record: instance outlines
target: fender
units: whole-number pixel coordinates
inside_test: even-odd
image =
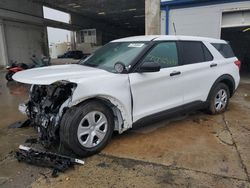
[[[116,129],[119,133],[120,134],[129,129],[132,127],[132,118],[130,114],[129,114],[121,101],[111,96],[107,95],[103,95],[99,94],[101,95],[92,96],[88,96],[76,101],[75,102],[73,98],[71,102],[71,104],[67,107],[70,107],[78,105],[81,103],[86,102],[92,100],[99,100],[108,102],[110,105],[109,106],[113,112],[117,120],[115,123],[115,131]]]
[[[216,79],[216,80],[212,86],[209,92],[207,99],[207,101],[209,100],[211,92],[216,86],[218,83],[222,83],[221,82],[226,84],[229,88],[230,93],[230,97],[232,97],[235,91],[235,83],[234,79],[231,75],[227,74],[225,74],[223,75]]]

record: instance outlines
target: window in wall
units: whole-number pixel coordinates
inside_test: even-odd
[[[84,31],[80,31],[80,43],[84,43],[85,42],[84,39],[85,32]]]
[[[190,41],[181,41],[180,43],[179,41],[181,52],[182,52],[181,54],[182,64],[186,65],[187,64],[191,64],[205,62],[210,61],[214,58],[213,57],[206,47],[202,42]]]
[[[161,66],[161,68],[164,68],[178,66],[178,58],[177,47],[175,42],[163,42],[158,44],[148,53],[143,62],[151,62],[151,61],[159,63]]]
[[[54,9],[44,6],[43,5],[43,10],[44,18],[60,22],[66,23],[70,23],[70,18],[71,20],[70,14],[65,12]]]
[[[70,43],[71,41],[71,31],[57,28],[47,27],[48,38],[49,44],[58,43]]]
[[[80,42],[83,43],[88,43],[95,44],[97,43],[96,36],[96,29],[84,29],[86,30],[81,30],[80,33]]]

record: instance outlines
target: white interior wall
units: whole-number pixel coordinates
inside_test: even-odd
[[[179,35],[183,35],[202,36],[207,37],[220,38],[221,34],[221,28],[222,12],[227,11],[238,11],[244,9],[250,8],[250,1],[243,2],[227,3],[222,4],[218,4],[206,6],[192,7],[188,8],[170,9],[169,16],[169,34],[174,34],[173,22],[176,28],[176,33]]]

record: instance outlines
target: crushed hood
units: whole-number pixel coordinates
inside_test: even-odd
[[[16,81],[23,83],[29,84],[44,85],[49,85],[55,82],[65,80],[65,81],[76,82],[76,83],[81,79],[93,77],[113,74],[104,70],[85,66],[76,64],[72,64],[70,65],[61,65],[51,66],[39,68],[35,68],[23,71],[18,72],[13,75],[13,79]]]

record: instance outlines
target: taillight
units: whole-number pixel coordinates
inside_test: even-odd
[[[237,64],[238,67],[240,71],[241,65],[241,61],[238,60],[234,62],[236,66]]]

